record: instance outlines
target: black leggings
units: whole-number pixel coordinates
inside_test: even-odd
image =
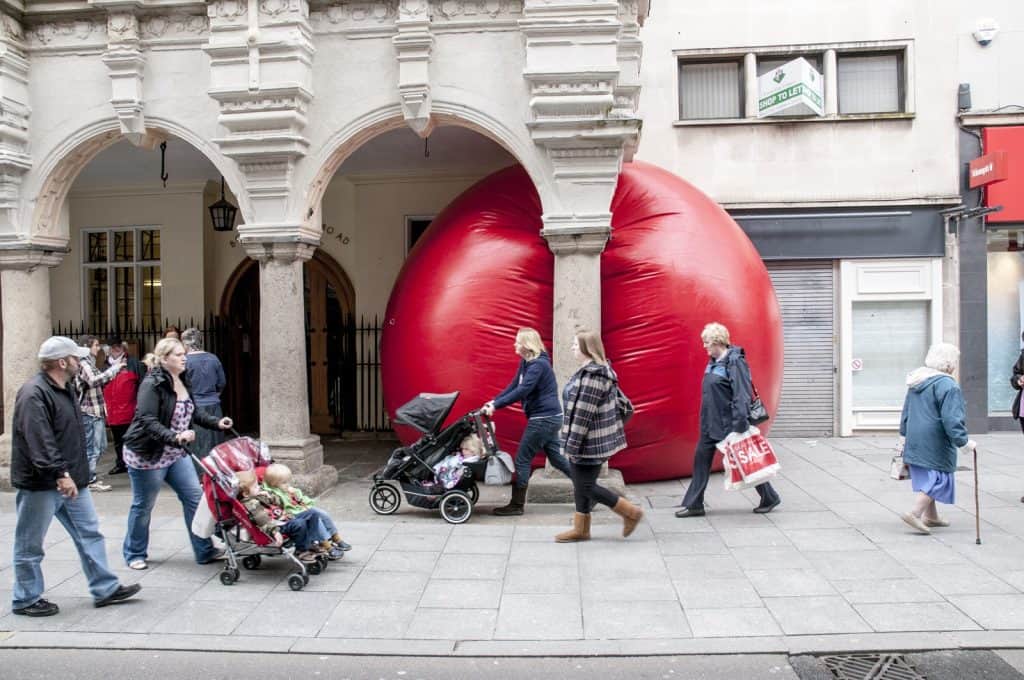
[[[1021,427],[1023,433],[1024,431],[1024,418],[1018,418],[1018,421]]]
[[[619,496],[606,488],[599,485],[597,480],[603,465],[597,464],[578,464],[570,462],[571,467],[576,511],[580,513],[590,513],[596,501],[610,507],[614,507],[619,500]]]
[[[124,436],[129,428],[129,424],[111,425],[109,426],[113,436],[116,460],[115,465],[118,467],[124,467],[123,452]]]

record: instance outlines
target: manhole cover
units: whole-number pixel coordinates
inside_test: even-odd
[[[837,680],[926,680],[925,676],[919,674],[903,655],[893,654],[860,654],[856,655],[839,655],[820,657]]]

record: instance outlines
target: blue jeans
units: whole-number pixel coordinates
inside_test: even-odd
[[[106,426],[104,419],[83,413],[82,416],[82,424],[85,435],[86,445],[86,452],[89,464],[90,478],[95,475],[98,460],[107,447]]]
[[[44,556],[43,541],[53,518],[57,518],[71,537],[79,555],[83,571],[88,581],[91,595],[98,600],[113,594],[119,586],[118,578],[108,568],[104,536],[99,532],[98,519],[88,488],[82,488],[75,499],[66,498],[57,491],[34,491],[19,489],[16,494],[16,523],[13,558],[14,576],[12,608],[21,608],[33,605],[40,599],[45,589],[41,563]]]
[[[561,453],[560,433],[562,422],[562,416],[549,416],[529,419],[519,444],[514,463],[516,474],[515,487],[520,488],[527,487],[530,477],[532,459],[539,450],[543,450],[553,466],[571,479],[572,473],[567,460]]]
[[[147,559],[150,523],[152,510],[163,483],[167,483],[176,493],[182,505],[186,530],[190,539],[196,562],[202,564],[210,561],[218,554],[210,540],[195,536],[191,530],[191,524],[199,502],[205,502],[192,461],[187,457],[182,457],[166,468],[144,470],[128,467],[128,473],[132,488],[132,502],[128,518],[128,524],[123,545],[123,553],[126,563],[141,559]]]
[[[309,550],[313,544],[327,540],[334,532],[329,531],[325,525],[324,518],[330,521],[326,514],[318,509],[312,508],[295,516],[281,525],[280,530],[291,539],[299,550]]]

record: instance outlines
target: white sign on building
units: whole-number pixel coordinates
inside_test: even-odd
[[[800,57],[766,73],[758,78],[758,118],[776,115],[823,115],[823,82],[821,74],[805,59]]]

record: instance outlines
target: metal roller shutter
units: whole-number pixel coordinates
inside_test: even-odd
[[[834,300],[834,267],[832,261],[802,261],[798,262],[767,262],[766,266],[772,280],[780,307],[784,333],[784,374],[781,402],[770,432],[777,436],[831,436],[834,432],[835,381]]]

